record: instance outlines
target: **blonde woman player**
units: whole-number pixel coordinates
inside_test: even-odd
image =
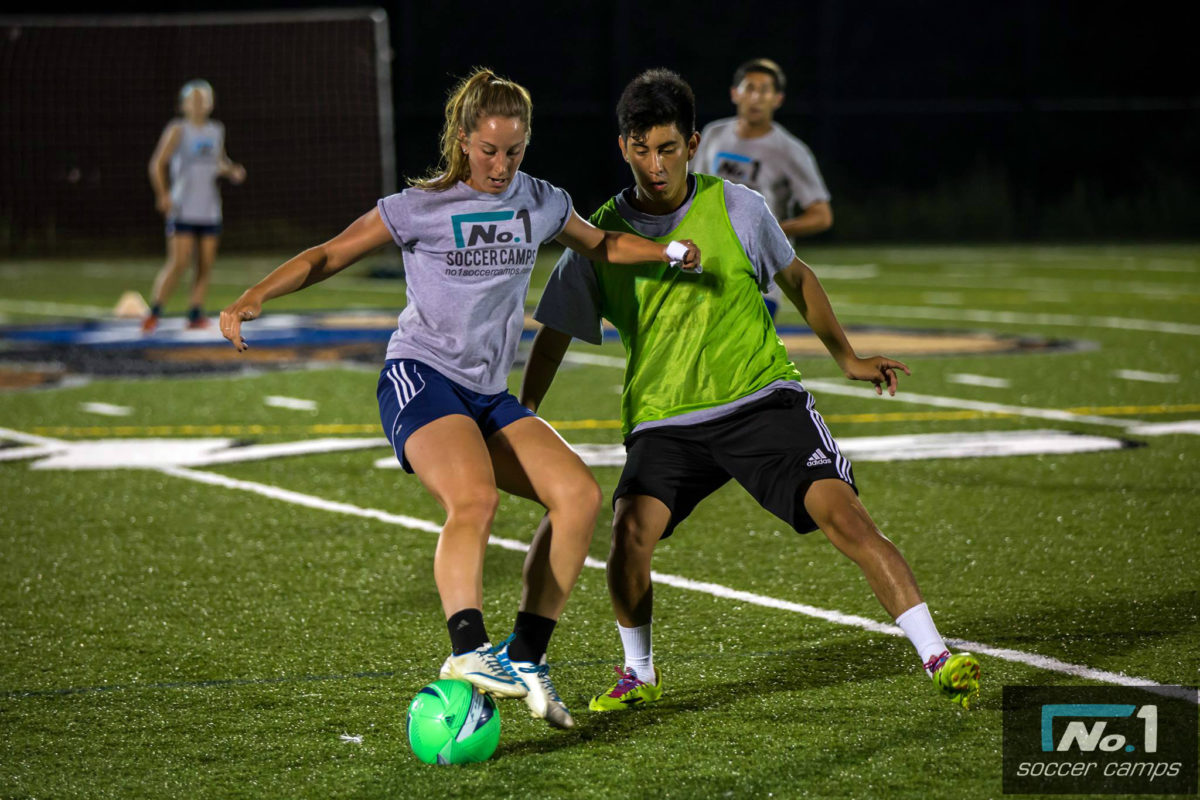
[[[585,561],[601,499],[599,487],[586,466],[545,422],[519,404],[505,386],[523,328],[524,302],[539,246],[552,239],[591,258],[624,264],[669,262],[691,270],[699,265],[700,252],[691,242],[656,243],[631,234],[601,231],[576,215],[567,192],[519,171],[530,137],[531,100],[525,88],[481,68],[457,86],[446,105],[440,169],[400,193],[386,197],[339,235],[288,260],[221,313],[221,331],[240,351],[246,348],[240,325],[259,316],[263,302],[325,280],[381,245],[393,240],[406,254],[407,303],[389,343],[377,393],[383,428],[404,470],[414,473],[447,514],[435,552],[434,571],[453,651],[441,667],[441,677],[462,679],[497,697],[524,697],[532,715],[563,729],[575,724],[549,677],[546,656],[548,641]],[[524,589],[512,634],[498,647],[491,646],[482,615],[482,572],[485,549],[498,503],[498,489],[541,503],[550,521],[534,538],[523,569]]]
[[[166,224],[167,258],[154,283],[150,314],[143,320],[142,331],[150,334],[156,329],[164,306],[181,276],[194,261],[196,272],[189,300],[188,328],[202,328],[208,325],[203,308],[212,267],[216,256],[222,224],[221,196],[216,180],[223,177],[239,185],[245,180],[245,168],[226,157],[224,125],[211,118],[215,100],[212,88],[206,80],[192,80],[182,87],[179,98],[181,116],[168,123],[150,160],[149,177],[155,193],[157,209],[165,216]]]

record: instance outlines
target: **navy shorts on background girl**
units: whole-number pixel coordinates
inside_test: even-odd
[[[507,391],[489,395],[476,392],[455,383],[424,363],[410,359],[388,359],[381,371],[377,391],[381,422],[385,433],[403,469],[411,474],[413,470],[404,455],[404,445],[409,436],[423,426],[441,417],[457,414],[468,416],[476,422],[484,439],[520,418],[536,416],[519,403],[516,397]]]

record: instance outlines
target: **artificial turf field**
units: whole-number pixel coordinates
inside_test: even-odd
[[[375,465],[391,451],[383,446],[178,469],[33,470],[34,458],[0,460],[0,797],[994,797],[1001,794],[1002,685],[1103,685],[1111,672],[1164,684],[1200,683],[1200,504],[1195,487],[1200,444],[1195,432],[1167,433],[1162,424],[1200,419],[1200,246],[1144,247],[828,248],[805,251],[845,324],[1013,334],[1072,342],[1059,349],[938,357],[889,352],[914,368],[900,391],[925,398],[918,403],[834,393],[840,377],[828,357],[798,360],[836,437],[1054,429],[1116,438],[1145,446],[1072,454],[855,463],[866,506],[911,563],[943,635],[1017,653],[1019,660],[982,653],[983,689],[978,709],[965,714],[934,694],[907,640],[856,625],[858,618],[890,623],[856,568],[817,533],[800,538],[731,484],[706,501],[656,553],[656,657],[667,691],[661,704],[625,714],[589,714],[586,697],[610,685],[621,655],[601,568],[586,567],[551,645],[553,675],[578,724],[562,733],[528,718],[519,702],[503,701],[501,746],[489,763],[442,768],[420,764],[407,748],[403,713],[412,694],[435,676],[448,647],[431,565],[440,510],[411,476]],[[303,369],[170,379],[73,379],[45,389],[0,391],[0,439],[12,447],[107,439],[228,437],[258,444],[379,435],[373,368],[330,364]],[[149,290],[157,260],[11,261],[0,265],[0,311],[7,325],[44,323],[58,316],[103,316],[123,289]],[[621,371],[608,363],[565,363],[541,413],[573,444],[615,443]],[[274,310],[400,308],[403,287],[356,270],[267,306]],[[519,597],[522,553],[500,546],[488,549],[484,609],[494,641],[505,636]],[[210,305],[219,309],[280,259],[221,257]],[[493,535],[528,542],[540,508],[505,496]],[[572,353],[620,357],[620,344],[574,344]],[[610,514],[598,521],[591,556],[605,560]],[[316,401],[316,411],[267,406],[267,395]],[[85,402],[125,408],[119,419],[82,410]],[[556,253],[540,257],[530,307]],[[597,467],[601,487],[611,493],[620,468]],[[796,604],[842,614],[815,618]],[[261,486],[297,493],[270,498]]]

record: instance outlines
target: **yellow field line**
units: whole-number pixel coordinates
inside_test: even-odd
[[[378,423],[324,423],[307,425],[217,424],[84,426],[39,426],[28,429],[33,433],[44,436],[104,437],[173,436],[302,435],[336,435],[382,433]],[[963,410],[956,411],[901,412],[825,415],[826,422],[842,424],[924,421],[950,421],[1010,417],[1000,413]],[[1070,413],[1100,415],[1150,415],[1200,412],[1200,404],[1162,405],[1144,406],[1095,406],[1067,408]],[[558,430],[615,430],[620,428],[620,420],[602,419],[548,421]]]
[[[1178,405],[1124,406],[1096,406],[1069,408],[1065,410],[1071,413],[1103,415],[1126,415],[1192,413],[1200,411],[1200,404],[1180,404]]]

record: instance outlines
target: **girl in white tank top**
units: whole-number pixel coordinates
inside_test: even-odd
[[[223,177],[238,185],[245,180],[245,171],[242,166],[229,160],[225,153],[223,124],[210,118],[214,102],[213,88],[204,80],[193,80],[180,89],[180,116],[168,123],[150,160],[149,174],[156,198],[156,206],[166,219],[167,258],[153,285],[150,314],[143,320],[142,331],[148,335],[157,328],[163,309],[183,272],[195,261],[196,273],[189,299],[188,328],[204,328],[209,324],[202,311],[212,268],[218,247],[222,221],[221,204],[217,179]]]

